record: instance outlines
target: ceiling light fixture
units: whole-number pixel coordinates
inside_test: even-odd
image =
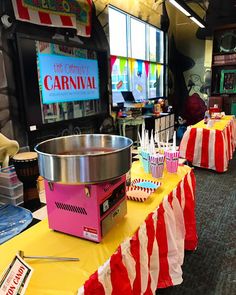
[[[175,1],[177,0],[169,0],[169,2],[188,17],[200,27],[203,28],[205,28],[205,24],[203,20],[187,5],[182,1],[181,0]]]
[[[187,17],[191,16],[191,14],[177,2],[174,0],[170,0],[168,1],[183,13],[187,16],[189,16]]]
[[[204,25],[194,17],[192,16],[189,18],[199,26],[199,27],[204,28],[205,28],[205,25]]]

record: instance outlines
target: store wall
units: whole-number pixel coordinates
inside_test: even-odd
[[[176,26],[176,40],[178,49],[185,55],[193,59],[195,63],[193,67],[184,73],[185,81],[187,86],[192,84],[193,86],[189,88],[189,94],[191,95],[197,93],[202,99],[207,98],[206,88],[204,87],[206,83],[205,76],[206,72],[210,70],[211,66],[212,46],[212,40],[201,40],[196,37],[198,26],[183,15],[178,15]]]
[[[170,43],[170,78],[172,77],[172,82],[174,89],[170,89],[170,101],[174,106],[176,113],[190,121],[187,123],[192,124],[203,118],[205,108],[205,104],[210,93],[212,43],[211,39],[206,40],[197,38],[198,26],[182,13],[172,9],[171,24],[169,33]],[[205,12],[199,6],[192,4],[191,7],[200,17],[204,18]],[[172,18],[176,20],[173,24]],[[169,8],[170,4],[166,7]]]

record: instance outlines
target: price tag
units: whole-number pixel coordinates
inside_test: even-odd
[[[0,295],[20,295],[24,294],[29,283],[33,270],[20,256],[16,255],[11,263],[5,271],[1,279],[0,280]]]

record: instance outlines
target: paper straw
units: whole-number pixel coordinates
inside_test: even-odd
[[[172,150],[175,151],[176,151],[176,131],[174,131],[173,138],[173,145]]]
[[[169,130],[167,132],[166,143],[166,147],[168,150],[169,144],[168,145],[169,140]]]
[[[148,150],[149,146],[149,137],[148,130],[145,130],[145,149]]]
[[[159,134],[157,130],[155,130],[155,142],[157,143],[157,147],[160,148],[159,138]]]
[[[160,144],[160,140],[158,130],[157,132],[157,143],[159,151],[161,147]]]
[[[142,140],[139,132],[138,130],[138,136],[141,148],[143,145],[142,144]]]
[[[154,139],[153,134],[153,130],[151,130],[151,134],[150,145],[150,153],[151,155],[155,155],[156,154],[155,147]]]
[[[144,133],[145,135],[145,124],[143,121],[142,126],[142,131],[141,136],[142,148],[144,148],[145,140]]]
[[[154,135],[154,139],[155,143],[157,143],[157,139],[158,133],[155,129]]]

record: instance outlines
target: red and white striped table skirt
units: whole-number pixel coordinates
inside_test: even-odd
[[[132,294],[155,294],[156,288],[164,288],[182,283],[182,267],[184,256],[184,250],[194,250],[197,246],[197,239],[195,213],[195,189],[196,183],[193,171],[190,171],[178,184],[176,188],[167,196],[156,210],[148,215],[147,219],[141,225],[132,238],[127,239],[120,245],[115,253],[92,275],[78,291],[78,294],[83,295],[94,294],[98,295],[103,294],[109,294],[118,295],[123,294],[127,295]]]
[[[236,145],[236,123],[234,118],[232,117],[227,124],[223,130],[211,129],[204,128],[188,127],[184,135],[180,144],[180,157],[186,159],[190,162],[195,166],[215,170],[218,172],[225,172],[228,168],[228,163],[230,159],[232,159],[233,155]]]

